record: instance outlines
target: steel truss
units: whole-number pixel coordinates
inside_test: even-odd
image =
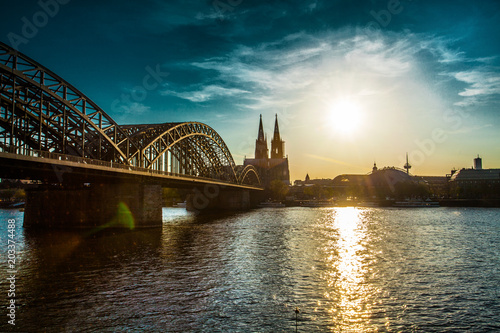
[[[23,54],[0,42],[0,151],[27,155],[34,150],[62,154],[144,168],[159,171],[215,179],[243,184],[260,185],[260,180],[257,170],[251,166],[237,167],[227,146],[216,131],[203,123],[195,122],[142,125],[119,125],[99,107],[77,89],[49,70]]]

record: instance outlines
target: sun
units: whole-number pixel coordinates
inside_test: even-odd
[[[337,132],[345,135],[349,135],[354,134],[358,131],[362,121],[360,105],[354,101],[349,99],[341,99],[333,102],[330,106],[328,112],[329,123],[332,128]]]

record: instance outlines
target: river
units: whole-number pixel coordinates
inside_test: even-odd
[[[164,228],[128,231],[62,230],[43,231],[25,230],[22,226],[23,213],[16,210],[0,210],[0,299],[2,311],[0,331],[55,332],[296,332],[442,332],[488,332],[500,330],[500,209],[456,208],[298,208],[267,209],[225,215],[197,216],[180,209],[163,208]],[[8,263],[8,239],[16,241],[15,296],[8,298],[11,272]],[[8,324],[7,307],[11,298],[16,302],[15,327]],[[9,238],[9,232],[15,225],[15,234]]]

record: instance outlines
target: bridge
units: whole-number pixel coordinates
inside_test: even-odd
[[[194,192],[189,197],[188,204],[192,209],[213,208],[245,209],[251,206],[251,194],[262,190],[259,174],[253,166],[237,166],[228,148],[218,133],[206,124],[195,122],[125,125],[119,125],[94,102],[66,81],[40,64],[0,41],[0,177],[6,178],[39,180],[41,185],[27,193],[25,217],[25,226],[53,227],[58,226],[98,226],[133,221],[134,226],[161,226],[162,187],[191,188]]]

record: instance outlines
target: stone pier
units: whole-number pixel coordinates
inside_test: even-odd
[[[228,211],[247,210],[256,206],[256,200],[249,190],[233,190],[220,188],[216,186],[212,186],[208,185],[203,188],[193,190],[193,192],[187,196],[187,210],[200,213],[214,211]]]
[[[127,184],[92,184],[87,187],[73,188],[50,186],[43,187],[27,191],[24,221],[24,226],[28,228],[34,227],[43,228],[122,228],[131,229],[147,227],[162,227],[162,190],[161,185]]]

